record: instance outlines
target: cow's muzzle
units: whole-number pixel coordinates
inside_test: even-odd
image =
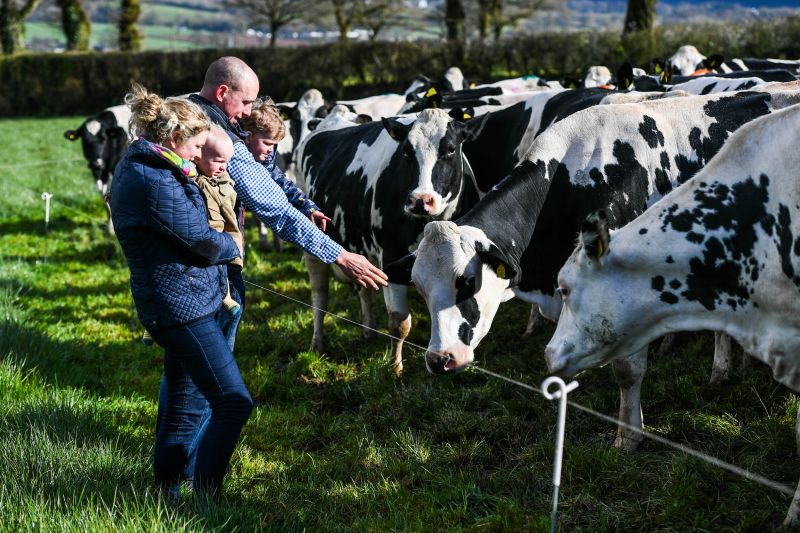
[[[437,202],[435,196],[432,194],[419,194],[413,193],[408,196],[406,203],[406,209],[410,214],[423,216],[437,213]]]

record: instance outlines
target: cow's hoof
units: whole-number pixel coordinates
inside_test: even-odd
[[[375,331],[370,329],[362,328],[361,334],[361,338],[366,340],[375,338],[377,335]]]
[[[642,435],[637,435],[633,437],[621,435],[617,435],[614,443],[614,447],[622,450],[629,451],[635,451],[639,446],[642,440]]]

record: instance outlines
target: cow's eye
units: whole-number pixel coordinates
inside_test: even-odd
[[[456,151],[456,146],[454,145],[448,145],[446,148],[447,152],[446,152],[448,156],[452,156],[455,155]]]
[[[556,290],[556,291],[560,296],[563,302],[564,301],[565,301],[567,297],[568,297],[570,293],[570,289],[567,287],[563,286],[559,286]]]
[[[466,277],[462,275],[456,278],[455,286],[456,290],[456,304],[460,303],[474,296],[476,287],[476,280],[475,276]]]

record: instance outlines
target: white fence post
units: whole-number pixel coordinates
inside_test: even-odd
[[[561,475],[561,470],[563,455],[563,450],[566,412],[567,406],[567,394],[577,388],[579,384],[576,380],[566,384],[560,377],[552,376],[544,380],[541,385],[541,391],[544,397],[550,400],[559,399],[559,405],[556,436],[556,440],[553,467],[553,485],[554,485],[551,515],[551,533],[555,533],[557,522],[557,508]],[[556,384],[558,390],[551,393],[548,390],[551,384]]]

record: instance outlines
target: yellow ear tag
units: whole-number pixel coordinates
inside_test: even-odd
[[[437,92],[435,88],[431,88],[426,92],[425,97],[429,98],[437,94]]]
[[[70,140],[74,140],[76,139],[76,135],[74,133],[70,133],[69,138]]]
[[[599,258],[603,256],[604,252],[604,248],[602,243],[603,242],[598,240],[598,247],[597,258]]]
[[[393,130],[389,130],[389,134],[392,139],[397,140],[397,138],[395,132]]]
[[[466,120],[468,120],[472,118],[472,116],[470,114],[466,113],[463,114],[463,119]]]
[[[504,279],[506,278],[506,272],[505,267],[503,264],[499,264],[496,270],[496,273],[499,278]]]
[[[662,71],[662,67],[660,65],[656,65],[655,68],[655,72],[656,74],[660,74]]]

